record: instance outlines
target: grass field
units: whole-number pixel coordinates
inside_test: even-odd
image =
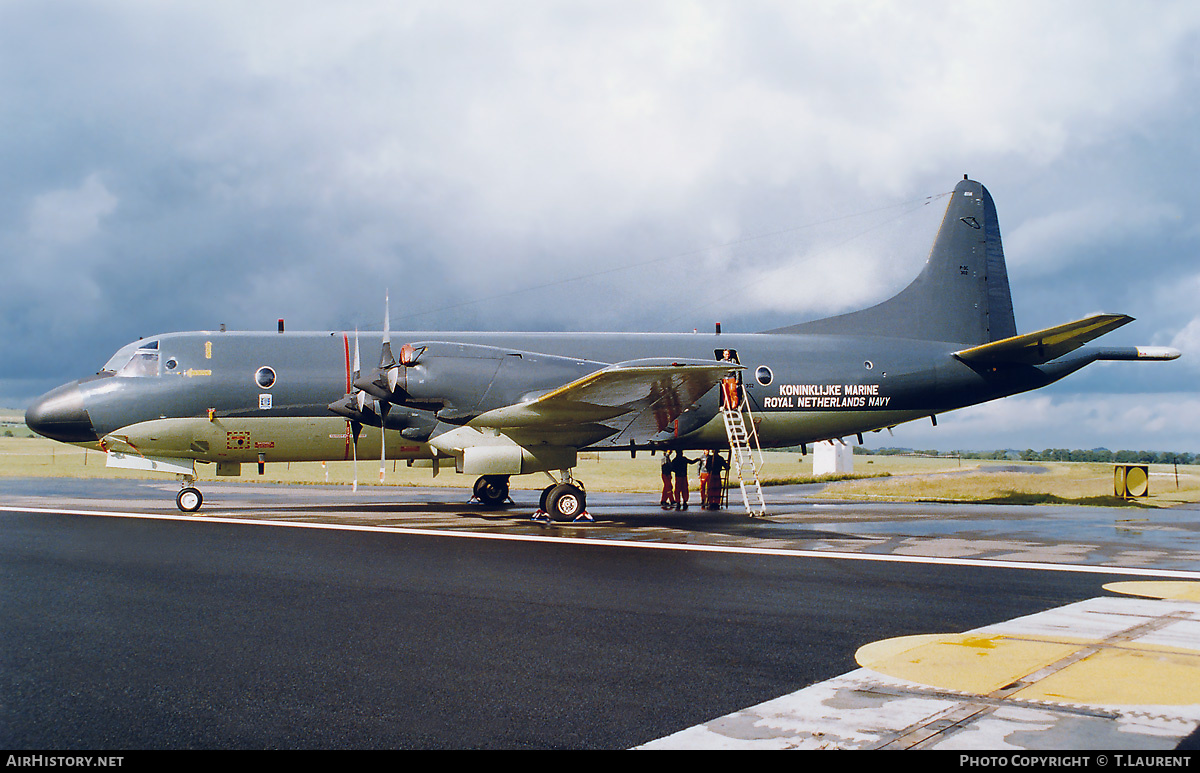
[[[1001,502],[1011,504],[1067,503],[1105,505],[1122,504],[1113,495],[1113,468],[1112,464],[987,461],[898,456],[855,456],[854,474],[862,478],[832,482],[810,495],[817,499],[892,501]],[[0,477],[75,477],[168,479],[160,474],[106,468],[103,454],[33,437],[0,437]],[[656,493],[661,489],[659,466],[661,457],[642,453],[632,460],[627,453],[582,453],[575,474],[591,490]],[[354,476],[353,464],[334,461],[324,466],[320,463],[267,463],[266,474],[260,477],[255,464],[244,464],[241,478],[221,478],[227,481],[270,482],[349,485]],[[1150,465],[1150,497],[1135,500],[1134,504],[1157,506],[1200,501],[1200,466],[1180,465],[1177,478],[1172,465]],[[766,452],[763,474],[765,484],[821,482],[812,476],[812,458],[784,452]],[[445,469],[435,478],[429,468],[408,468],[404,462],[386,462],[387,485],[469,487],[474,479]],[[358,473],[361,484],[379,483],[379,462],[377,458],[359,460]],[[540,490],[550,481],[543,475],[514,476],[512,485],[514,489]],[[196,465],[201,480],[215,479],[215,466],[203,464]],[[692,469],[693,488],[698,476]]]
[[[912,459],[905,462],[893,462],[897,457],[867,457],[866,461],[892,468],[892,477],[849,481],[834,484],[813,496],[819,498],[900,501],[992,502],[1012,504],[1049,504],[1062,503],[1107,506],[1128,505],[1168,506],[1179,503],[1200,501],[1200,466],[1180,465],[1177,474],[1173,465],[1150,465],[1150,496],[1125,502],[1114,496],[1114,465],[1106,463],[962,461],[962,467],[947,466],[942,459]],[[933,462],[927,470],[912,462]],[[855,471],[860,472],[863,468],[857,457]]]
[[[23,412],[15,409],[0,408],[0,437],[37,437],[24,425],[24,416]]]

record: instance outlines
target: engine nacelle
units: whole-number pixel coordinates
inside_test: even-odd
[[[398,365],[388,372],[389,384],[394,384],[390,402],[423,410],[435,411],[439,419],[452,422],[468,420],[485,411],[530,399],[603,368],[605,363],[482,345],[445,342],[426,342],[407,345],[402,349],[411,365]]]
[[[572,447],[539,446],[525,448],[514,445],[485,445],[469,447],[464,450],[458,462],[460,472],[470,475],[517,475],[543,471],[569,469],[578,464],[577,450]]]

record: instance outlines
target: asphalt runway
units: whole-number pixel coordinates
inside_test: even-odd
[[[967,508],[812,504],[798,491],[770,491],[771,516],[752,520],[735,512],[663,513],[650,495],[588,495],[595,523],[545,525],[528,520],[538,492],[515,492],[516,505],[504,511],[482,511],[461,490],[292,486],[207,484],[202,514],[184,517],[173,506],[174,485],[156,481],[0,480],[0,612],[4,613],[0,745],[8,749],[631,748],[679,737],[675,747],[718,746],[745,739],[716,720],[855,672],[858,648],[897,637],[966,632],[1108,596],[1115,581],[1200,578],[1196,509],[1131,513],[1084,508]],[[1192,706],[1185,706],[1153,749],[1195,743]],[[802,746],[822,732],[804,727],[776,744]],[[1181,601],[1171,621],[1200,625]],[[1111,711],[1105,729],[1122,720]]]

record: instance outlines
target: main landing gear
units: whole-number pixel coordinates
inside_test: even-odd
[[[586,493],[581,483],[572,479],[569,471],[563,470],[563,482],[557,482],[543,489],[539,503],[539,510],[534,516],[534,520],[551,520],[565,522],[594,521],[586,509]]]
[[[561,482],[556,481],[541,492],[538,511],[533,518],[537,520],[551,520],[568,522],[593,520],[586,510],[586,493],[581,483],[572,479],[569,471],[563,470]],[[473,498],[486,507],[499,507],[510,502],[509,475],[485,475],[477,479],[473,488]],[[548,477],[554,478],[547,472]]]
[[[555,521],[563,521],[592,520],[590,515],[586,511],[586,493],[581,487],[571,483],[561,483],[547,487],[543,490],[540,509]]]
[[[481,477],[475,482],[473,490],[473,497],[486,507],[499,507],[509,501],[509,475],[486,475]]]

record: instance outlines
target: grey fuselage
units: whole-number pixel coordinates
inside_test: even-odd
[[[444,333],[392,333],[394,340],[463,343],[492,347],[512,355],[535,353],[579,359],[578,378],[607,364],[647,357],[717,360],[730,349],[744,369],[742,381],[763,447],[791,446],[866,432],[1044,386],[1095,360],[1102,350],[1084,348],[1047,365],[974,369],[952,355],[962,344],[878,337],[798,334]],[[346,420],[331,413],[329,404],[347,393],[353,333],[196,332],[167,334],[130,345],[126,350],[157,341],[157,368],[134,375],[107,372],[59,387],[30,409],[31,425],[45,436],[95,446],[106,437],[131,436],[135,450],[209,461],[346,459],[345,443],[336,443],[336,452],[297,449],[283,437],[292,425],[280,418],[322,423],[327,430],[317,434],[337,434]],[[466,423],[475,415],[516,402],[532,390],[549,389],[571,379],[557,370],[544,385],[534,373],[516,388],[499,388],[495,367],[484,363],[473,378],[460,377],[440,389],[456,408],[453,421],[439,421],[431,412],[397,405],[388,421],[389,430],[422,425],[433,430]],[[717,417],[717,389],[694,405],[682,432],[665,440],[614,433],[589,445],[593,448],[716,448],[727,443]],[[222,425],[233,443],[197,443],[195,437],[173,437],[165,448],[152,447],[158,438],[136,431],[151,424],[160,428],[176,420]],[[367,352],[380,351],[382,333],[359,334],[359,345]],[[395,453],[422,457],[421,443],[406,443]],[[266,367],[275,375],[269,386],[262,386],[255,378]],[[58,426],[43,414],[57,407],[63,419]]]

